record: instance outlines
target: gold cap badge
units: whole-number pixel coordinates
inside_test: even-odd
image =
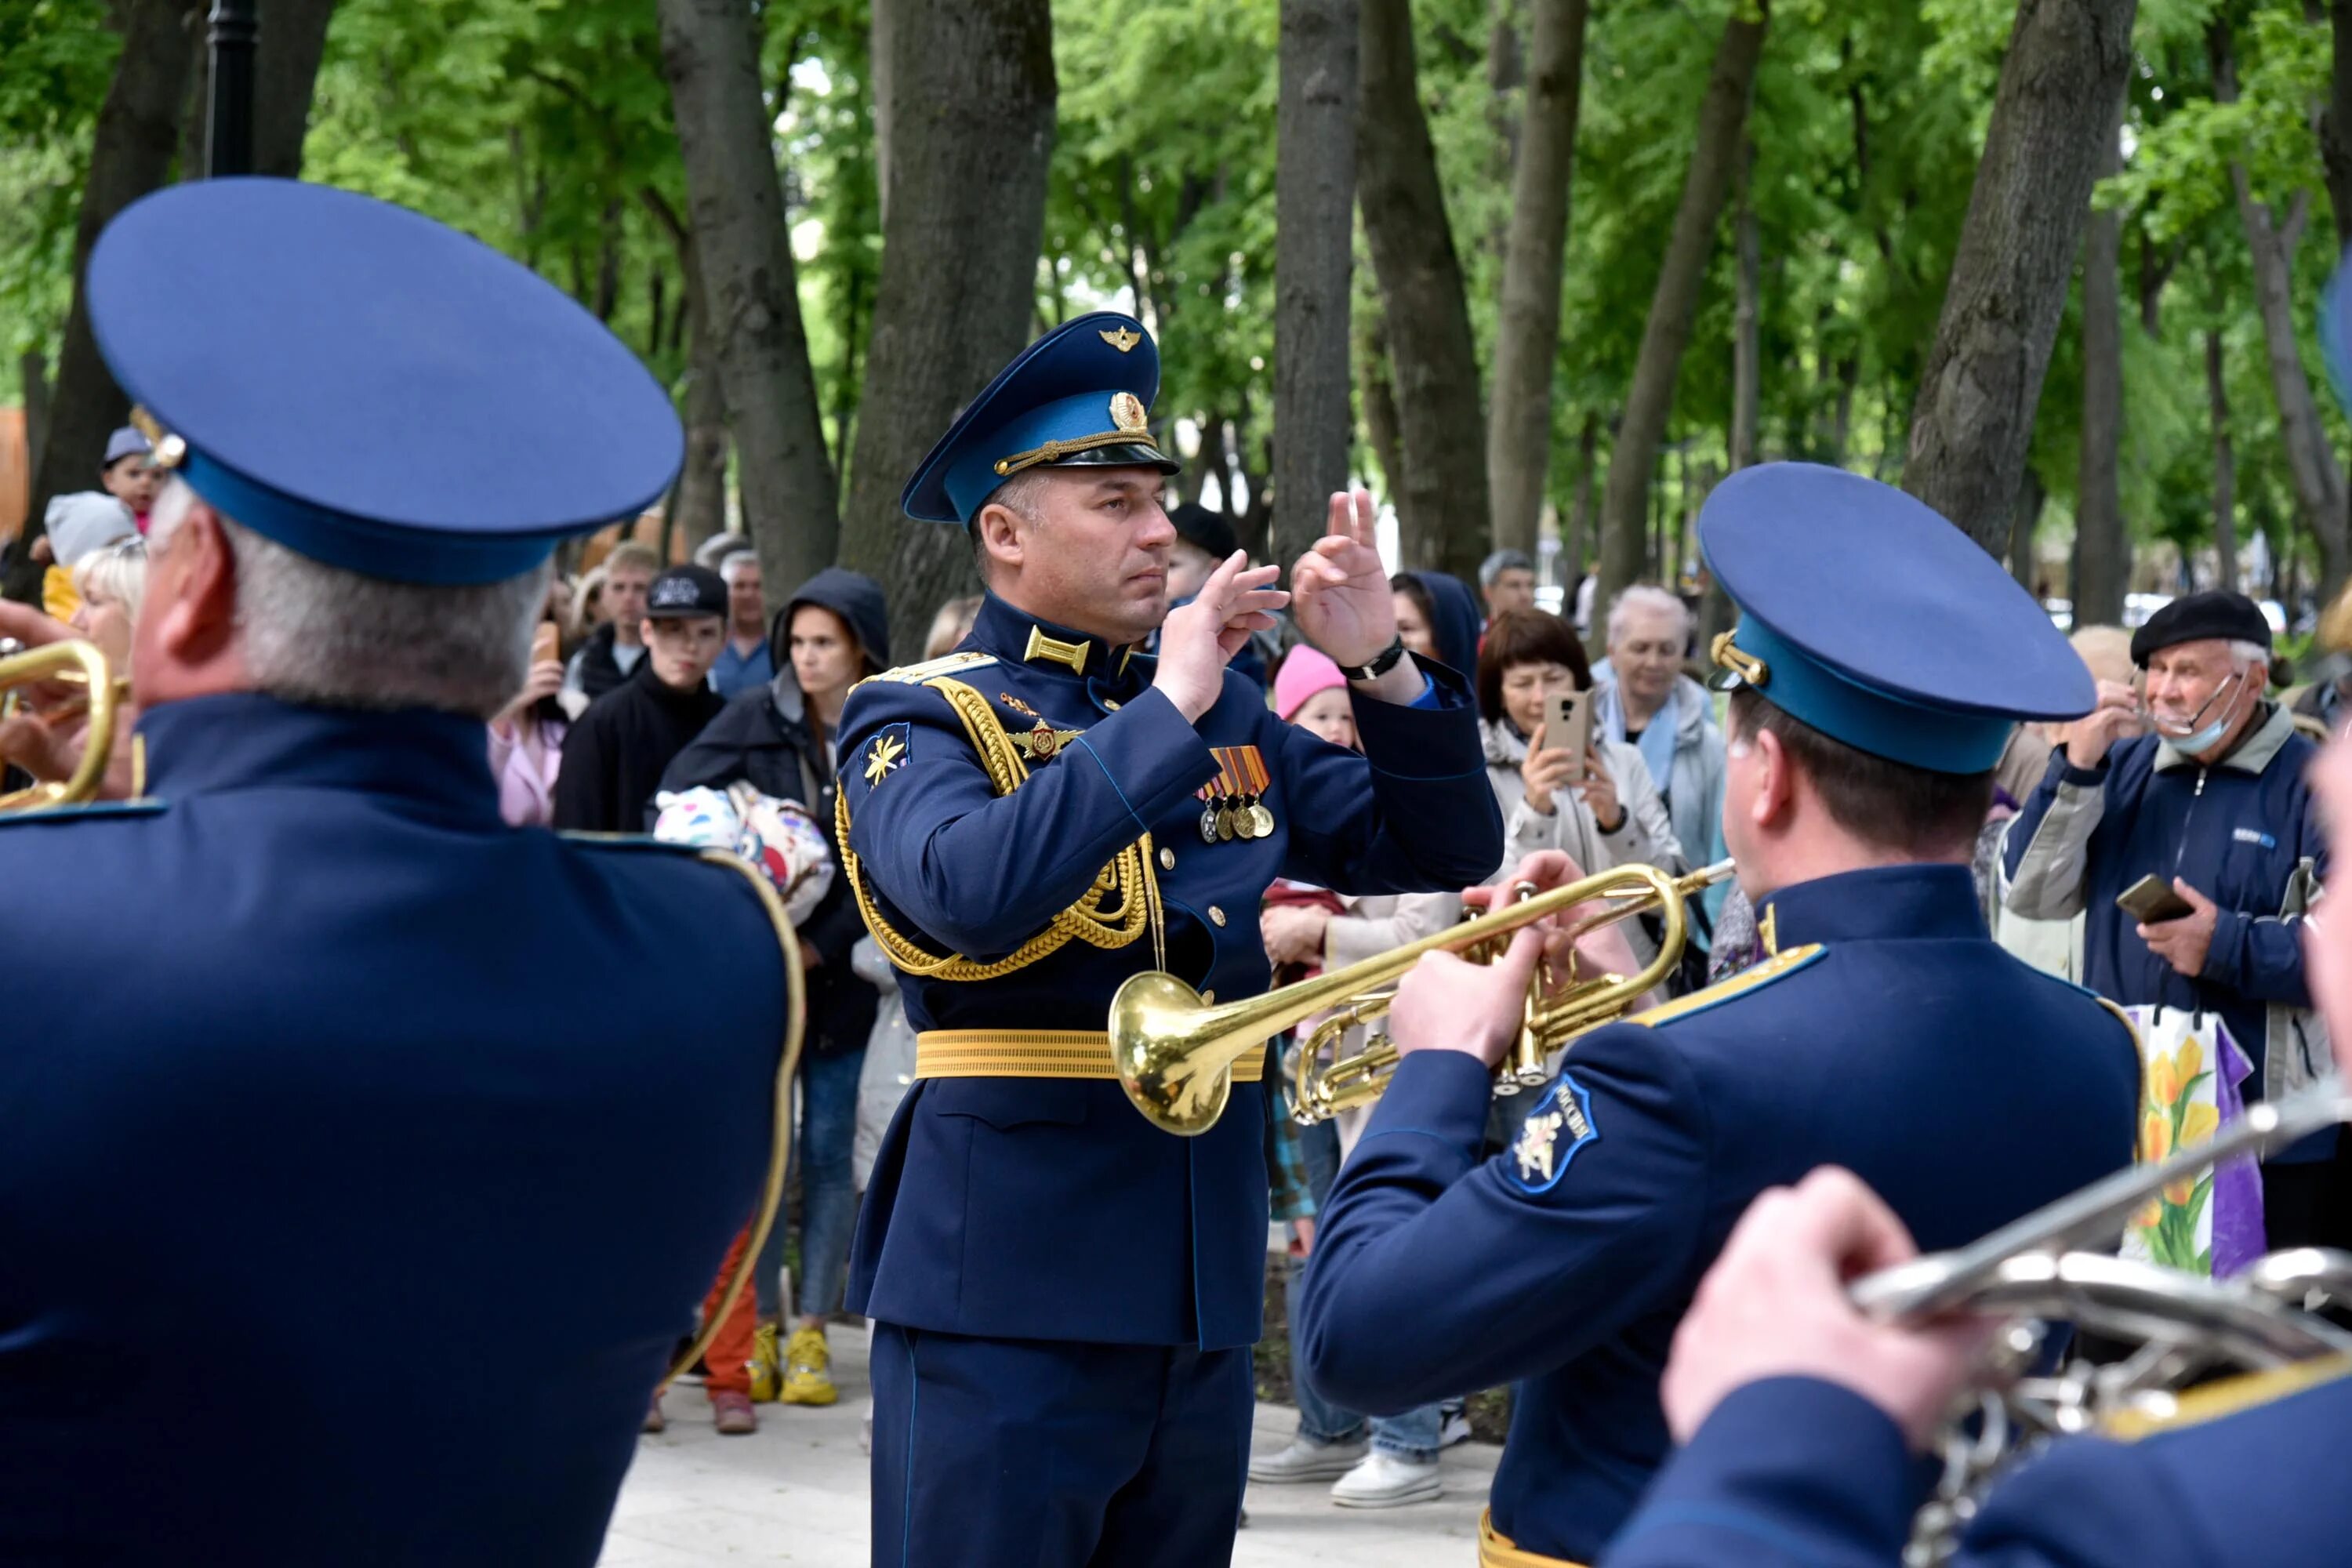
[[[1148,412],[1140,399],[1132,393],[1122,391],[1113,395],[1109,404],[1109,411],[1115,425],[1119,430],[1129,434],[1143,435],[1149,432]]]
[[[1099,331],[1098,334],[1103,341],[1122,353],[1129,353],[1143,339],[1140,333],[1121,327],[1117,329]]]

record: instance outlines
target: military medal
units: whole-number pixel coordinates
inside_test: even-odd
[[[1217,811],[1213,803],[1205,806],[1200,819],[1201,835],[1204,843],[1213,845],[1218,842],[1217,823]]]
[[[1204,804],[1199,825],[1204,843],[1257,839],[1271,834],[1275,825],[1272,814],[1260,803],[1270,781],[1259,749],[1254,746],[1211,748],[1219,771],[1216,779],[1196,790],[1196,797]]]
[[[1236,837],[1244,840],[1255,838],[1257,835],[1254,803],[1245,798],[1234,807],[1234,828]]]
[[[1242,748],[1240,760],[1250,788],[1244,808],[1250,826],[1246,837],[1260,838],[1271,836],[1276,825],[1272,812],[1262,803],[1270,784],[1270,778],[1257,747]]]

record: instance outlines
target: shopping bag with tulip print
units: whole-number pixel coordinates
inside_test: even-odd
[[[2211,1138],[2220,1125],[2243,1116],[2241,1086],[2252,1068],[2219,1016],[2145,1005],[2128,1009],[2138,1031],[2144,1067],[2137,1158],[2147,1163]],[[2241,1270],[2264,1251],[2260,1177],[2255,1161],[2241,1157],[2195,1177],[2168,1184],[2132,1221],[2123,1240],[2122,1255],[2202,1275],[2227,1277]]]

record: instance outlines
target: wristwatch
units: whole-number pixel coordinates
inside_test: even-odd
[[[1370,681],[1382,677],[1401,661],[1406,651],[1401,637],[1393,637],[1389,646],[1363,666],[1339,667],[1340,672],[1349,681]]]

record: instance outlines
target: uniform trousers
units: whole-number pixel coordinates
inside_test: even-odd
[[[1250,1351],[978,1339],[879,1323],[873,1342],[873,1563],[876,1568],[1217,1568],[1230,1563],[1249,1458],[1254,1394]]]

